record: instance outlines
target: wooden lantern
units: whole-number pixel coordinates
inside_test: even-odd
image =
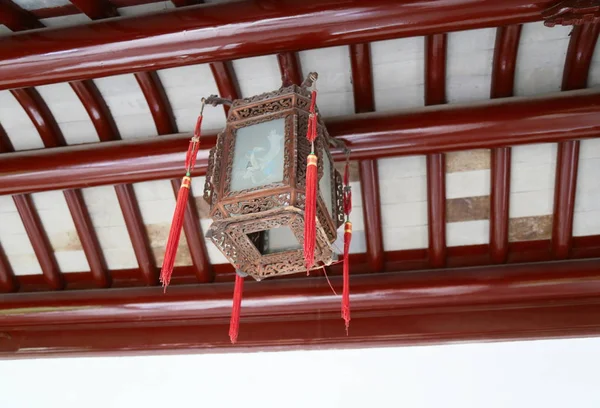
[[[311,93],[309,86],[317,74],[313,74],[300,86],[294,85],[253,97],[233,101],[228,115],[226,127],[218,136],[216,146],[211,150],[203,198],[210,204],[210,214],[214,221],[207,235],[243,276],[249,275],[258,280],[268,277],[306,271],[303,253],[305,192],[307,157],[311,150],[311,143],[306,139]],[[343,193],[342,178],[335,168],[329,149],[330,138],[322,121],[317,114],[317,137],[313,145],[318,158],[318,183],[315,266],[330,264],[335,256],[332,244],[336,240],[338,227],[344,222]]]

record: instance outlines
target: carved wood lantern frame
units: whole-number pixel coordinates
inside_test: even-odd
[[[228,115],[226,127],[218,136],[216,146],[211,150],[206,178],[204,197],[210,206],[210,214],[214,221],[207,235],[242,275],[249,275],[258,280],[268,277],[306,271],[302,246],[304,238],[304,218],[307,157],[311,150],[311,143],[306,139],[311,93],[305,82],[302,86],[293,85],[249,98],[233,101]],[[337,230],[344,221],[342,178],[334,166],[329,147],[331,139],[322,121],[317,114],[317,137],[313,145],[318,156],[318,185],[315,266],[330,264],[336,256],[332,246],[337,237]]]

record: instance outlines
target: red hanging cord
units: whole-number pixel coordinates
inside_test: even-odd
[[[307,139],[311,144],[311,152],[307,158],[306,183],[305,197],[304,236],[304,256],[307,273],[314,265],[314,255],[316,243],[316,212],[317,192],[318,170],[318,159],[315,153],[314,145],[317,135],[317,130],[316,103],[317,91],[313,90],[311,94],[311,102],[309,110],[309,114],[307,130]]]
[[[232,312],[230,320],[230,326],[229,333],[230,339],[232,344],[235,344],[237,341],[239,330],[239,326],[241,307],[242,296],[243,294],[244,278],[238,273],[236,273],[235,285],[233,299]]]
[[[349,251],[352,235],[352,224],[349,220],[352,207],[352,195],[351,188],[349,184],[349,151],[346,157],[346,162],[344,176],[344,186],[343,201],[345,217],[346,219],[344,227],[344,243],[343,266],[343,282],[342,305],[342,318],[344,319],[346,328],[347,335],[350,322],[350,297],[349,274]]]
[[[197,121],[193,136],[190,140],[185,162],[186,175],[184,176],[178,193],[176,205],[168,238],[162,268],[161,267],[160,279],[165,291],[170,282],[182,229],[185,210],[187,206],[191,184],[191,173],[195,165],[200,144],[200,132],[203,115],[204,101],[203,98],[201,111]]]

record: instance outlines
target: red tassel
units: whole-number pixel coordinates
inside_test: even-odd
[[[244,282],[244,278],[238,274],[236,274],[235,285],[233,299],[232,312],[230,322],[229,336],[232,344],[236,344],[238,336],[240,316]]]
[[[316,155],[310,154],[307,160],[305,203],[305,215],[304,219],[305,223],[304,236],[304,251],[305,265],[308,271],[314,266],[314,255],[316,243],[316,209],[318,168],[317,163],[318,160]]]
[[[191,183],[191,179],[190,175],[195,165],[200,143],[200,129],[202,121],[202,113],[198,118],[194,132],[194,135],[190,141],[185,161],[186,175],[182,180],[182,184],[179,190],[171,227],[168,238],[162,267],[160,275],[160,280],[165,290],[169,284],[172,274],[176,255],[182,229],[184,216],[188,201]]]
[[[343,267],[343,283],[342,306],[342,318],[344,319],[346,328],[346,332],[348,335],[348,331],[350,322],[350,299],[349,276],[349,249],[351,241],[352,233],[352,223],[348,221],[345,223],[344,242]]]
[[[311,152],[307,158],[306,184],[305,199],[305,212],[304,221],[305,225],[304,236],[304,256],[307,273],[314,265],[314,255],[316,244],[316,209],[317,193],[318,171],[318,159],[314,151],[314,142],[317,136],[316,98],[318,92],[314,89],[311,93],[311,102],[309,110],[310,114],[308,120],[307,133],[306,137],[311,144]]]
[[[185,210],[187,206],[191,181],[190,177],[186,176],[182,179],[182,183],[178,193],[177,201],[172,223],[167,242],[162,269],[161,270],[160,279],[166,292],[166,287],[169,285],[173,270],[177,250],[180,239],[184,216]]]
[[[350,319],[350,303],[349,272],[349,251],[352,235],[352,224],[349,220],[352,207],[352,194],[349,182],[349,161],[347,157],[344,176],[344,190],[343,197],[344,213],[346,216],[346,220],[344,228],[344,242],[343,265],[343,283],[342,306],[342,318],[344,319],[346,327],[346,333],[348,334]]]

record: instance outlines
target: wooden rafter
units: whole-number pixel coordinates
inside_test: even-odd
[[[99,287],[106,287],[110,285],[110,278],[99,242],[81,192],[77,190],[65,190],[64,195],[93,277]],[[37,91],[33,88],[26,88],[11,91],[23,108],[34,124],[46,148],[53,148],[67,145],[60,129],[50,110]],[[51,270],[58,267],[55,261],[51,262],[54,258],[54,254],[32,203],[27,199],[18,199],[20,214],[24,222],[31,226],[26,230],[43,236],[39,239],[29,234],[30,241],[39,243],[39,248],[36,252],[41,266],[49,268],[48,275],[52,274]],[[55,287],[54,278],[48,281]]]
[[[7,292],[17,291],[18,287],[18,282],[4,251],[0,244],[0,290]],[[13,152],[14,148],[3,127],[0,124],[0,154],[4,153]]]
[[[299,58],[297,52],[287,52],[283,53],[279,53],[277,56],[282,79],[282,86],[288,86],[293,84],[300,85],[303,81]]]
[[[28,11],[23,9],[10,0],[0,0],[0,24],[4,25],[13,31],[20,31],[43,28],[44,26],[35,16]]]
[[[428,154],[426,159],[427,173],[427,187],[429,259],[432,267],[443,267],[446,263],[446,195],[445,180],[446,176],[445,163],[445,155],[441,153]],[[446,58],[447,34],[436,34],[425,37],[425,105],[437,105],[446,103]]]
[[[79,10],[93,20],[98,20],[106,18],[116,17],[119,15],[114,5],[108,0],[71,0],[71,3]]]
[[[365,235],[366,239],[368,263],[372,272],[381,272],[384,267],[384,253],[382,229],[379,183],[378,164],[376,160],[363,160],[359,162]],[[369,44],[356,44],[349,47],[355,110],[356,113],[362,113],[371,112],[375,110],[372,76],[372,70]]]
[[[569,257],[571,250],[574,212],[580,144],[579,140],[573,140],[558,143],[553,226],[553,250],[557,259],[565,259]],[[589,69],[600,31],[600,23],[587,23],[581,26],[577,26],[572,30],[563,73],[562,87],[563,91],[585,88],[587,84]]]
[[[490,257],[493,263],[505,263],[508,257],[508,236],[509,214],[511,151],[511,147],[499,147],[491,150],[491,183],[490,206]],[[517,54],[522,25],[511,25],[497,28],[492,71],[491,98],[509,97],[513,95]]]
[[[219,96],[226,99],[232,100],[240,98],[240,94],[238,84],[232,64],[229,62],[216,62],[209,65],[219,92]],[[223,107],[226,115],[228,114],[229,106],[224,104]]]
[[[120,184],[115,187],[115,191],[124,219],[128,233],[140,271],[146,284],[153,285],[158,284],[158,272],[154,261],[138,203],[131,185]],[[109,109],[93,81],[77,81],[70,84],[84,106],[95,128],[101,142],[115,141],[121,139],[118,129]]]

